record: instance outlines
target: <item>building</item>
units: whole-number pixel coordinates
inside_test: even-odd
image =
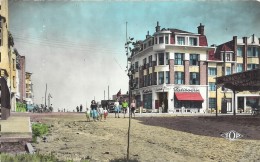
[[[233,105],[234,101],[236,104],[235,111],[240,112],[246,112],[259,103],[260,97],[259,91],[257,92],[251,92],[247,91],[241,92],[236,93],[235,98],[233,98],[233,91],[219,87],[215,88],[215,78],[220,76],[224,76],[232,74],[246,71],[254,69],[259,68],[260,56],[259,57],[260,43],[260,39],[253,34],[252,36],[239,39],[235,36],[229,41],[217,46],[215,50],[209,51],[208,62],[208,74],[209,96],[209,108],[213,110],[217,108],[218,111],[224,113],[233,112],[234,108]]]
[[[26,87],[26,98],[25,100],[27,105],[32,105],[33,103],[33,90],[32,86],[33,86],[31,79],[31,77],[32,73],[26,72],[26,81],[25,79]]]
[[[157,22],[157,26],[155,27],[155,31],[153,35],[149,35],[149,31],[147,34],[145,40],[135,42],[131,57],[131,66],[135,87],[132,91],[132,94],[135,98],[137,102],[137,107],[143,106],[149,112],[157,112],[159,111],[172,113],[185,112],[197,113],[198,112],[206,112],[208,105],[207,64],[208,51],[213,50],[215,47],[208,47],[207,39],[204,30],[204,25],[200,24],[198,27],[198,33],[193,33],[177,29],[170,28],[166,29],[160,29],[159,22]]]

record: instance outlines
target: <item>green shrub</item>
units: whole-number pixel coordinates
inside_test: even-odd
[[[33,125],[32,123],[32,127],[33,141],[35,142],[37,137],[42,137],[43,135],[48,133],[48,125],[40,123],[34,123]]]

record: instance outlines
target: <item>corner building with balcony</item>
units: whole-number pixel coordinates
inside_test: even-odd
[[[157,112],[162,108],[162,112],[169,113],[187,112],[196,113],[202,113],[206,111],[208,104],[207,65],[207,59],[208,51],[215,49],[212,47],[208,47],[207,39],[204,33],[204,27],[201,23],[198,27],[198,33],[193,33],[177,29],[167,28],[160,29],[159,23],[157,22],[156,30],[153,35],[149,35],[149,31],[147,34],[145,40],[136,42],[132,51],[131,60],[131,66],[133,73],[133,81],[136,87],[132,90],[132,94],[135,98],[137,102],[137,107],[142,107],[147,109],[147,112]]]

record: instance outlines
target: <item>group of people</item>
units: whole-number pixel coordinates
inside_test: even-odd
[[[115,119],[116,118],[120,118],[119,115],[121,111],[121,106],[122,108],[122,110],[124,114],[124,119],[125,117],[126,112],[127,114],[127,109],[129,106],[127,101],[125,100],[123,101],[121,105],[120,104],[118,98],[114,104]],[[136,105],[135,100],[132,100],[131,104],[130,105],[131,117],[134,115],[135,118],[135,113]]]
[[[86,108],[86,117],[88,122],[90,122],[92,117],[93,121],[102,121],[104,119],[105,121],[108,115],[108,110],[106,108],[102,108],[102,106],[97,104],[95,100],[92,100],[91,103],[90,108]],[[132,101],[130,105],[130,108],[128,103],[125,99],[120,105],[118,98],[114,104],[115,119],[116,118],[120,118],[119,113],[120,115],[121,109],[121,107],[125,119],[125,115],[129,106],[131,112],[130,116],[132,117],[133,115],[135,118],[135,113],[136,105],[135,100],[132,100]]]
[[[90,108],[86,108],[86,113],[87,121],[90,122],[92,117],[93,119],[93,121],[102,121],[103,118],[103,116],[105,121],[108,114],[108,112],[105,108],[104,110],[101,105],[98,106],[95,100],[92,100],[91,103]]]

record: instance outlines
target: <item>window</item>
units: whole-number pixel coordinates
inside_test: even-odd
[[[15,76],[13,76],[13,87],[15,88],[16,87],[16,83]]]
[[[180,72],[176,71],[175,74],[175,84],[184,84],[184,72]]]
[[[138,63],[138,62],[135,62],[135,71],[138,72],[138,66],[139,68]]]
[[[157,73],[155,73],[157,72],[153,73],[153,85],[157,85]]]
[[[164,82],[164,72],[158,72],[159,77],[158,75],[159,79],[159,84],[163,84]]]
[[[2,33],[2,20],[0,20],[0,45],[1,47],[3,45],[2,41],[3,43],[2,38],[3,34]]]
[[[12,59],[13,63],[13,70],[15,70],[16,64],[15,63],[15,59]]]
[[[190,54],[190,65],[193,66],[198,66],[199,65],[198,60],[199,62],[199,55],[197,54]]]
[[[243,64],[237,64],[237,72],[242,72],[243,70]]]
[[[159,44],[163,44],[164,42],[164,37],[159,37]]]
[[[215,110],[216,106],[216,98],[209,98],[209,108],[214,108]]]
[[[159,60],[159,65],[164,65],[164,53],[160,53],[158,54]]]
[[[215,91],[216,89],[215,82],[209,82],[209,91]]]
[[[250,70],[258,68],[258,64],[247,64],[247,70]]]
[[[214,76],[218,73],[216,73],[216,68],[209,67],[208,70],[208,75],[213,76]]]
[[[225,61],[232,61],[232,54],[230,53],[225,53]]]
[[[175,65],[183,65],[183,55],[185,54],[179,53],[175,53]]]
[[[146,43],[144,43],[144,49],[146,49]]]
[[[149,46],[151,46],[152,45],[151,40],[149,40],[148,45]]]
[[[179,45],[185,45],[185,37],[177,37],[177,41]]]
[[[237,55],[238,57],[242,57],[243,49],[242,47],[238,47],[237,50]]]
[[[197,38],[191,37],[189,39],[189,45],[193,46],[197,46]]]
[[[199,73],[194,72],[190,72],[190,85],[199,85]]]
[[[144,81],[143,86],[146,87],[147,85],[147,75],[144,75]]]
[[[231,73],[231,67],[226,67],[226,75],[230,75]]]
[[[250,57],[258,57],[258,50],[260,50],[256,47],[248,47],[247,52],[247,56]]]
[[[153,85],[152,84],[152,74],[149,74],[148,77],[148,82],[147,86]]]
[[[166,71],[165,74],[166,74],[166,78],[164,79],[166,79],[165,83],[168,84],[170,83],[170,80],[169,73],[170,75],[169,71]]]
[[[152,67],[152,56],[153,55],[149,56],[148,60],[149,58],[149,67]]]
[[[135,88],[139,88],[139,79],[137,78],[135,78],[135,85],[136,83]]]
[[[147,65],[146,66],[147,62],[147,59],[145,58],[143,59],[143,63],[144,69],[148,68],[146,67]]]
[[[155,37],[155,39],[154,42],[155,40],[154,44],[157,44],[157,37]]]
[[[169,37],[167,36],[165,36],[165,44],[169,44]]]
[[[169,65],[169,54],[170,53],[166,52],[166,65]]]
[[[1,61],[1,51],[0,53],[0,63]]]

